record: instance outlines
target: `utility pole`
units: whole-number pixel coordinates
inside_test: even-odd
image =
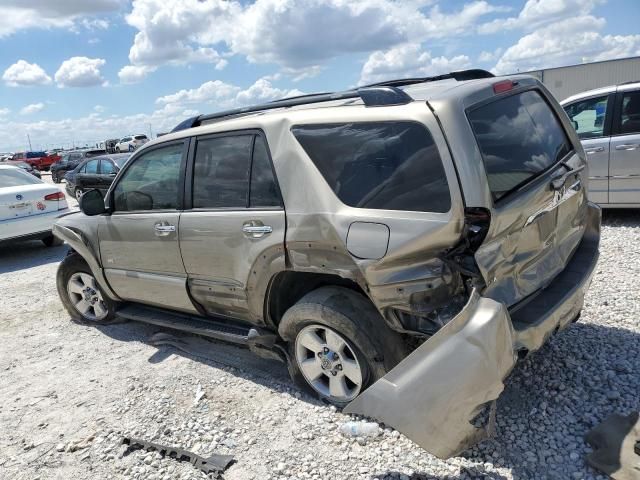
[[[29,150],[32,151],[32,147],[30,137],[28,133],[27,132],[27,136],[29,145]]]

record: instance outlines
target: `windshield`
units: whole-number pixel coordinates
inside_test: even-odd
[[[569,153],[572,148],[563,128],[548,104],[537,91],[527,91],[509,96],[471,110],[468,115],[473,130],[481,153],[488,179],[489,186],[494,200],[499,200],[548,169]]]
[[[19,169],[6,169],[2,168],[4,169],[0,169],[0,188],[12,187],[24,185],[43,183],[35,177]]]
[[[122,168],[122,167],[127,161],[130,157],[132,155],[122,155],[118,156],[113,156],[109,158],[119,167]]]

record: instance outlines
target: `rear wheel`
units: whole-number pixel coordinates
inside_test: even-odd
[[[116,153],[120,153],[121,151],[119,146],[115,148]]]
[[[75,197],[78,202],[83,194],[83,190],[80,188],[76,188],[74,192]]]
[[[323,287],[306,295],[285,313],[279,327],[279,333],[288,343],[288,363],[291,376],[297,384],[336,406],[343,407],[388,371],[406,356],[407,350],[402,336],[388,327],[375,307],[362,295],[346,288],[336,287]]]
[[[52,181],[57,184],[61,183],[60,179],[56,171],[52,171],[51,175],[52,177]]]
[[[116,304],[102,293],[88,265],[80,255],[74,253],[64,258],[59,267],[57,274],[57,289],[63,304],[74,321],[87,324],[108,324],[118,320],[115,315]]]

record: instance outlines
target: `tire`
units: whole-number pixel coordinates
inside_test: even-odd
[[[46,247],[50,247],[59,246],[63,244],[63,240],[60,239],[52,234],[42,238],[42,241]]]
[[[115,150],[116,153],[121,153],[120,148],[118,147],[116,147]]]
[[[61,181],[56,171],[52,171],[51,175],[52,177],[53,182],[57,184],[61,183]]]
[[[378,380],[405,357],[408,351],[402,336],[389,328],[373,304],[360,293],[341,287],[322,287],[307,294],[285,313],[279,326],[279,334],[287,342],[289,371],[294,382],[307,391],[338,407],[343,407],[371,384]]]
[[[116,304],[103,294],[96,282],[89,267],[83,258],[78,253],[72,253],[64,258],[57,271],[57,288],[61,301],[74,322],[83,324],[100,325],[115,323],[121,320],[115,316]],[[90,289],[83,298],[84,293],[80,293],[86,286]],[[70,282],[74,282],[78,291],[74,292]],[[85,310],[83,309],[86,304],[93,304]],[[100,305],[97,310],[95,307],[96,303]],[[93,301],[97,297],[99,301]],[[79,303],[84,300],[85,304]]]
[[[75,188],[74,193],[74,195],[77,201],[79,202],[81,195],[82,197],[83,191],[81,188]]]

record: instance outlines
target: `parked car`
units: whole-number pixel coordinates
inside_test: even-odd
[[[131,155],[130,153],[123,153],[87,158],[74,169],[66,173],[65,179],[67,192],[79,199],[85,191],[93,189],[98,189],[105,195],[113,180],[121,168],[126,162]]]
[[[23,161],[30,164],[33,167],[41,171],[48,171],[52,165],[61,158],[57,155],[47,155],[47,153],[43,151],[30,151],[26,152],[19,152],[14,154],[11,160],[16,161]]]
[[[14,154],[12,153],[0,153],[0,162],[5,162],[9,160],[13,157]]]
[[[344,92],[312,95],[192,118],[177,131],[157,139],[132,155],[106,194],[91,189],[80,198],[81,212],[58,220],[53,231],[74,249],[60,264],[56,280],[60,298],[74,320],[93,324],[108,323],[118,317],[161,325],[245,345],[258,354],[288,362],[290,375],[303,387],[350,413],[365,414],[393,427],[439,457],[448,457],[473,445],[484,433],[470,423],[504,390],[503,381],[520,358],[540,348],[548,337],[577,320],[598,259],[600,208],[588,201],[586,160],[578,138],[562,108],[538,80],[525,75],[496,78],[486,71],[471,70],[430,78],[391,81]]]
[[[65,177],[65,173],[77,167],[80,162],[87,158],[106,154],[105,150],[97,149],[93,149],[91,150],[77,150],[64,153],[59,161],[52,165],[51,170],[52,180],[56,183],[60,183]]]
[[[69,210],[65,195],[58,187],[43,182],[19,167],[5,163],[0,165],[0,243],[9,240],[22,240],[41,239],[46,246],[60,245],[62,241],[52,235],[52,226],[54,221]]]
[[[37,178],[41,179],[41,175],[39,171],[35,169],[29,164],[25,162],[19,161],[11,161],[6,164],[11,165],[12,165],[20,168],[24,170]]]
[[[127,136],[119,140],[115,145],[115,153],[126,152],[130,152],[147,143],[149,140],[147,136],[143,134],[139,134],[137,135],[133,135]]]
[[[589,165],[589,180],[590,198],[604,208],[640,208],[640,82],[632,82],[579,93],[560,102],[570,118],[586,152]]]

